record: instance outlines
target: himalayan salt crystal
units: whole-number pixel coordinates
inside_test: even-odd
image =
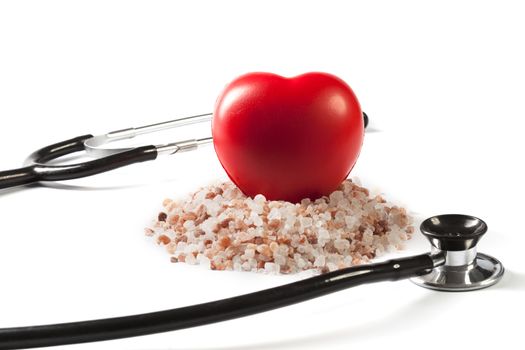
[[[321,228],[318,230],[318,234],[317,236],[318,240],[318,244],[322,245],[323,247],[330,239],[330,234],[327,229]]]
[[[255,250],[251,248],[250,249],[246,249],[244,253],[244,257],[245,256],[248,258],[253,258],[255,255]]]
[[[359,220],[356,216],[346,215],[344,219],[345,221],[346,227],[351,228],[352,228],[356,227],[359,222]]]
[[[280,209],[274,208],[273,207],[267,217],[269,221],[274,220],[279,220],[281,218],[281,214],[279,210]]]
[[[178,243],[177,242],[176,251],[181,252],[185,251],[187,244],[186,242],[180,241]]]
[[[179,263],[198,264],[213,270],[257,271],[274,274],[279,273],[292,273],[312,269],[319,273],[369,262],[374,257],[403,247],[403,242],[411,238],[414,228],[405,208],[395,206],[385,200],[384,196],[371,196],[369,191],[354,180],[345,180],[337,190],[328,195],[314,200],[304,199],[297,203],[281,201],[269,201],[261,194],[249,199],[231,182],[219,183],[202,188],[182,200],[164,199],[162,215],[157,214],[151,226],[145,229],[146,236],[151,237],[168,251],[172,262]]]
[[[158,236],[158,239],[157,239],[160,245],[161,244],[166,245],[170,243],[171,241],[171,240],[168,236],[163,234],[163,235]]]
[[[183,227],[187,230],[193,230],[195,228],[195,224],[193,220],[189,220],[184,222]]]
[[[266,273],[272,273],[270,274],[278,273],[280,269],[279,270],[279,265],[270,262],[266,262],[264,266],[264,269]]]
[[[253,224],[254,225],[257,227],[259,227],[263,226],[263,221],[261,217],[255,212],[251,212],[249,218]]]
[[[267,201],[266,200],[265,196],[261,194],[257,194],[254,198],[253,201],[259,204],[263,204]]]
[[[247,199],[245,203],[252,212],[259,215],[263,213],[264,207],[259,201],[254,201],[250,199]]]
[[[350,248],[350,243],[348,240],[344,239],[336,239],[334,242],[334,247],[341,253]]]
[[[218,241],[218,243],[221,247],[226,248],[230,246],[231,244],[231,238],[228,236],[223,236],[225,237],[221,237]]]
[[[319,255],[314,261],[313,265],[315,266],[313,267],[323,267],[325,264],[325,259],[326,261],[325,255]]]
[[[313,224],[313,219],[310,217],[300,217],[299,221],[300,221],[301,226],[304,228],[308,228],[312,226]]]
[[[334,263],[327,263],[326,266],[330,272],[334,271],[338,269],[338,266]]]
[[[281,255],[275,254],[274,257],[274,262],[277,264],[282,266],[285,265],[287,260],[286,257],[285,257]]]
[[[198,254],[196,258],[198,264],[201,265],[202,265],[209,269],[210,268],[210,264],[211,262],[209,258],[208,258],[203,254]]]
[[[189,264],[193,265],[197,263],[197,261],[194,255],[192,254],[187,254],[186,257],[185,262]]]
[[[337,205],[343,198],[344,200],[344,195],[342,191],[338,190],[333,192],[332,192],[329,197],[330,203],[334,205]]]
[[[256,247],[257,252],[263,255],[267,256],[271,256],[273,253],[269,246],[266,244],[261,244]]]

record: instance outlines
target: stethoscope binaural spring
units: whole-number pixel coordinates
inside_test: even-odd
[[[262,312],[301,302],[362,284],[383,281],[395,281],[409,278],[418,285],[440,291],[470,291],[492,286],[502,278],[504,269],[500,261],[486,254],[477,253],[477,243],[487,230],[487,225],[483,220],[468,215],[449,214],[434,216],[422,222],[420,230],[431,244],[431,252],[377,263],[351,267],[304,279],[300,281],[240,296],[169,310],[112,318],[46,325],[0,328],[0,349],[18,349],[81,343],[123,338],[170,331],[203,325],[232,319]],[[25,167],[18,169],[0,172],[0,189],[41,181],[53,181],[70,179],[92,175],[134,163],[155,159],[160,154],[171,154],[196,148],[203,144],[211,142],[211,138],[197,139],[157,146],[145,146],[128,149],[109,150],[101,147],[108,143],[150,132],[210,120],[210,113],[137,128],[126,129],[99,136],[85,135],[42,148],[31,155]],[[44,163],[67,154],[85,150],[103,157],[87,162],[68,165],[48,165]],[[366,126],[368,118],[364,115]]]

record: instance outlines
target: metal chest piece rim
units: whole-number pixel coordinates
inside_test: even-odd
[[[435,268],[428,274],[409,279],[417,285],[426,288],[439,291],[469,291],[482,289],[496,284],[502,277],[504,273],[504,268],[501,262],[492,256],[481,253],[477,253],[473,261],[469,264],[456,266],[444,265]]]

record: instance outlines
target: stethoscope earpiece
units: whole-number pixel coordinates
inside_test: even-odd
[[[364,128],[368,128],[367,127],[369,123],[369,119],[366,113],[364,112],[363,111],[364,127]]]

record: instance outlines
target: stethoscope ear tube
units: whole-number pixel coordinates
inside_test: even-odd
[[[38,175],[35,171],[33,166],[29,166],[21,168],[4,171],[0,171],[0,189],[8,188],[13,187],[30,184],[39,181],[40,179]]]
[[[44,163],[65,155],[85,150],[84,149],[84,142],[93,135],[84,135],[75,138],[57,143],[43,148],[31,154],[26,162],[28,166],[16,169],[4,171],[0,171],[0,189],[30,184],[41,181],[54,181],[67,180],[84,177],[101,173],[132,164],[156,159],[158,154],[156,146],[144,146],[131,149],[120,153],[81,163],[65,165],[48,165]]]
[[[35,168],[36,164],[40,163],[41,164],[68,154],[85,150],[84,149],[84,142],[94,136],[90,134],[87,134],[60,142],[41,148],[30,155],[26,161],[27,166],[21,168],[4,171],[0,171],[0,189],[24,185],[40,181],[42,177]]]
[[[80,136],[76,137],[53,144],[42,148],[32,153],[26,160],[25,164],[44,163],[59,158],[59,157],[84,150],[84,142],[88,140],[94,136],[90,134]]]
[[[0,349],[18,349],[81,343],[131,337],[176,330],[209,324],[259,313],[301,302],[362,284],[384,281],[394,281],[422,275],[431,272],[433,268],[443,263],[443,259],[437,259],[429,253],[415,256],[391,260],[375,264],[363,265],[338,270],[325,274],[316,276],[292,283],[240,296],[169,310],[129,316],[87,321],[27,327],[5,328],[0,330]]]

